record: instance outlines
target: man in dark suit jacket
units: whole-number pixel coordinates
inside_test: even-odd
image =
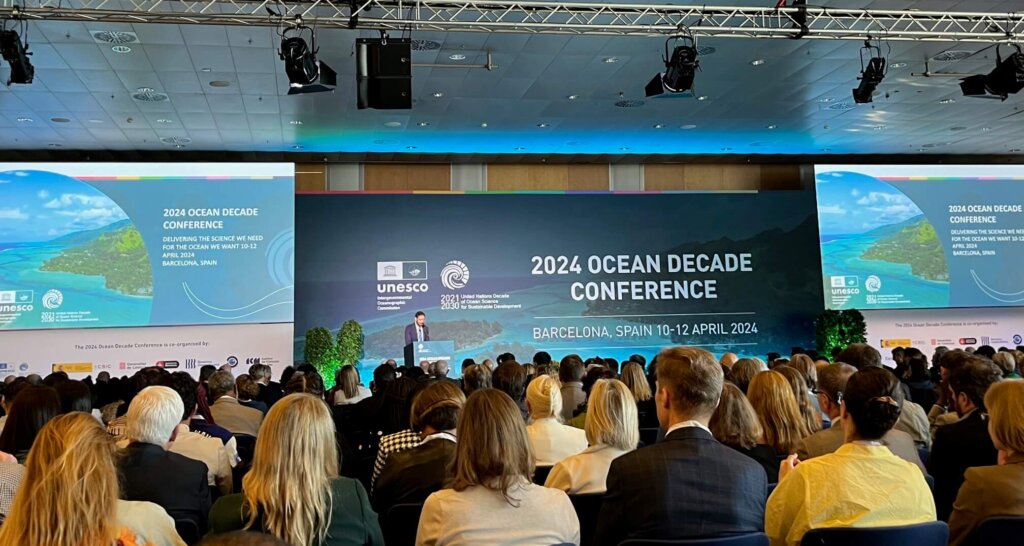
[[[708,351],[687,347],[674,347],[663,350],[657,357],[657,411],[660,424],[669,431],[664,440],[619,457],[612,462],[607,481],[607,490],[599,515],[595,541],[598,546],[615,546],[627,539],[682,539],[751,533],[763,531],[767,486],[766,472],[756,461],[719,443],[707,429],[707,424],[720,399],[724,374],[717,360]]]
[[[249,368],[248,373],[253,379],[259,387],[259,394],[253,399],[264,403],[268,409],[275,403],[283,397],[283,390],[279,382],[271,381],[271,367],[265,364],[254,364]]]
[[[430,341],[429,328],[425,323],[425,313],[420,311],[415,314],[415,322],[407,326],[405,330],[405,346],[418,341]],[[422,331],[422,339],[419,337]]]
[[[998,455],[988,432],[988,417],[983,406],[984,396],[990,386],[1000,379],[1000,372],[990,360],[973,357],[951,372],[948,381],[956,412],[961,416],[960,420],[937,429],[927,467],[935,482],[934,494],[938,519],[948,521],[952,511],[953,504],[964,480],[964,475],[968,468],[997,464]]]
[[[206,464],[166,450],[165,446],[176,434],[177,421],[183,413],[183,403],[175,390],[162,386],[151,386],[143,390],[132,401],[127,414],[126,433],[127,444],[118,459],[118,466],[121,479],[122,495],[125,500],[152,502],[162,507],[174,520],[192,520],[201,533],[206,529],[211,503]]]

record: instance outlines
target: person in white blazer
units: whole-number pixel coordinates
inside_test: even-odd
[[[545,483],[546,487],[560,489],[571,495],[601,493],[606,492],[606,480],[611,463],[616,458],[636,448],[639,442],[639,430],[637,406],[630,391],[623,382],[613,379],[601,379],[596,382],[589,396],[585,427],[585,435],[591,447],[576,455],[571,456],[554,465]]]
[[[559,419],[562,406],[562,401],[559,382],[551,376],[543,375],[534,379],[527,388],[526,399],[531,422],[526,428],[534,456],[538,467],[549,467],[564,459],[587,449],[588,442],[584,431],[564,424]]]

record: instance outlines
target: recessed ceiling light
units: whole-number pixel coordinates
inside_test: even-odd
[[[627,151],[631,148],[627,147],[620,147],[620,151]]]
[[[465,60],[466,59],[466,55],[462,54],[452,54],[448,56],[450,60],[457,61]]]
[[[730,147],[724,147],[720,149],[722,150],[720,151],[727,152],[732,151],[732,148]]]
[[[434,92],[432,96],[435,98],[441,98],[445,95],[441,92]]]
[[[696,100],[700,101],[704,101],[708,99],[709,97],[706,95],[701,95],[696,98]]]
[[[163,118],[156,120],[158,124],[169,124],[173,123],[173,121],[169,119]]]
[[[777,125],[773,124],[771,124],[766,126],[766,129],[771,130],[773,130],[777,128]]]
[[[303,123],[302,121],[298,120],[291,120],[289,123],[292,125],[302,125]]]
[[[137,88],[137,93],[151,93],[155,92],[155,89],[150,87],[141,87]]]
[[[209,82],[209,86],[217,88],[225,88],[231,86],[231,82],[223,80],[214,80]]]
[[[568,95],[566,98],[571,101],[576,100],[579,98],[579,95],[575,94],[571,94],[573,95]]]
[[[835,101],[835,98],[831,97],[824,97],[818,100],[818,102],[823,103],[830,103]]]
[[[131,47],[123,45],[116,45],[111,47],[112,52],[122,54],[129,53],[133,50]]]
[[[947,98],[939,101],[940,104],[951,104],[956,102],[956,99],[952,98]]]
[[[1017,148],[1013,148],[1008,151],[1011,153],[1017,153],[1021,152],[1021,149]]]
[[[821,151],[826,153],[831,151],[831,148],[822,148]]]
[[[32,123],[34,120],[32,118],[26,117],[21,117],[17,118],[17,121],[21,123]]]
[[[753,66],[758,66],[762,65],[766,63],[766,59],[760,58],[762,59],[756,59],[749,62]]]
[[[402,123],[398,121],[389,121],[384,123],[384,126],[389,127],[401,127]]]
[[[54,148],[58,148],[63,147],[63,145],[58,143],[52,143],[48,144],[48,147]]]
[[[175,144],[174,147],[178,149],[184,149],[186,146],[183,144]]]
[[[517,151],[521,151],[525,150],[525,147],[520,147],[518,146],[513,149]]]
[[[545,123],[541,123],[537,124],[538,129],[539,128],[545,128],[549,127],[549,124]]]
[[[292,149],[296,150],[300,150],[304,148],[302,145],[294,145],[293,144]]]
[[[887,126],[883,125],[877,125],[872,127],[873,130],[878,131],[886,130],[887,128]]]
[[[662,124],[656,124],[652,126],[654,127],[652,128],[656,129],[660,129],[664,128],[664,125]]]
[[[889,68],[894,69],[898,69],[907,67],[909,65],[905,62],[893,62],[889,64]]]
[[[102,121],[104,120],[96,119],[91,119],[87,120],[88,123],[99,124],[105,123]]]
[[[426,127],[430,125],[430,123],[428,122],[419,122],[418,125],[420,127]]]
[[[417,148],[416,146],[406,146],[406,149],[413,150]]]
[[[608,64],[617,63],[620,59],[616,57],[608,57],[603,59],[603,62]]]
[[[205,73],[209,73],[212,72],[212,69],[207,67],[203,67],[205,68],[201,68],[201,72]]]
[[[685,124],[687,125],[683,125],[679,128],[686,130],[689,130],[694,129],[698,126],[694,124]]]
[[[990,131],[993,129],[990,127],[983,127],[982,126],[981,131],[985,132]]]
[[[482,122],[480,125],[480,127],[484,128],[488,127],[488,123],[486,122]]]
[[[51,118],[51,121],[55,123],[68,123],[71,121],[69,118],[61,117],[55,117]]]

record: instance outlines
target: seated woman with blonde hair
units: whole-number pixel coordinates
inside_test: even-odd
[[[14,500],[12,509],[0,529],[0,544],[24,546],[184,546],[174,527],[174,522],[160,506],[149,502],[119,500],[118,476],[114,461],[116,447],[113,440],[94,417],[81,411],[52,418],[39,432],[27,458],[23,478]]]
[[[246,529],[268,533],[293,546],[375,546],[384,544],[377,517],[370,505],[364,487],[356,480],[339,476],[335,429],[329,408],[322,399],[310,394],[295,393],[287,395],[271,407],[259,430],[251,469],[242,480],[242,493],[221,497],[212,507],[209,518],[210,534]]]
[[[794,452],[798,441],[809,435],[804,417],[801,413],[798,403],[789,381],[782,373],[775,371],[764,371],[756,374],[748,387],[747,396],[759,419],[763,435],[758,443],[770,446],[778,457],[784,457]]]
[[[545,483],[546,487],[560,489],[570,494],[604,493],[606,489],[606,479],[612,460],[636,448],[639,441],[639,429],[636,404],[629,390],[623,382],[613,379],[601,379],[596,382],[590,393],[586,415],[585,428],[586,437],[591,447],[576,455],[571,456],[554,465]]]
[[[519,408],[508,395],[496,389],[483,389],[475,392],[468,398],[457,427],[456,455],[452,465],[454,475],[449,488],[431,494],[425,502],[419,522],[416,541],[417,546],[539,545],[578,544],[580,539],[579,521],[568,497],[563,491],[537,486],[530,481],[535,467]]]
[[[972,531],[985,519],[996,516],[1009,516],[1024,517],[1024,466],[1024,380],[1005,380],[991,386],[984,396],[984,403],[989,415],[989,434],[998,452],[998,465],[969,468],[964,475],[965,480],[958,493],[949,522],[950,532],[950,546],[958,546],[966,543]]]
[[[550,466],[570,456],[584,451],[588,446],[585,431],[561,423],[559,417],[562,407],[562,397],[558,380],[550,376],[544,375],[534,379],[528,386],[526,396],[528,410],[530,414],[530,423],[526,428],[532,452],[538,466]]]

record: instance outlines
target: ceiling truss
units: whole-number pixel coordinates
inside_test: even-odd
[[[864,39],[871,38],[895,41],[929,41],[995,43],[1017,42],[1024,33],[1024,13],[933,12],[901,10],[866,10],[822,8],[724,7],[681,5],[625,4],[496,0],[353,0],[349,2],[326,0],[279,1],[239,0],[0,0],[0,17],[9,17],[16,13],[30,21],[58,20],[98,22],[278,26],[282,18],[269,15],[268,8],[282,15],[289,22],[298,17],[321,28],[358,28],[363,29],[537,33],[585,35],[667,36],[686,26],[697,36],[744,38]],[[806,30],[802,30],[799,20],[803,19]]]

